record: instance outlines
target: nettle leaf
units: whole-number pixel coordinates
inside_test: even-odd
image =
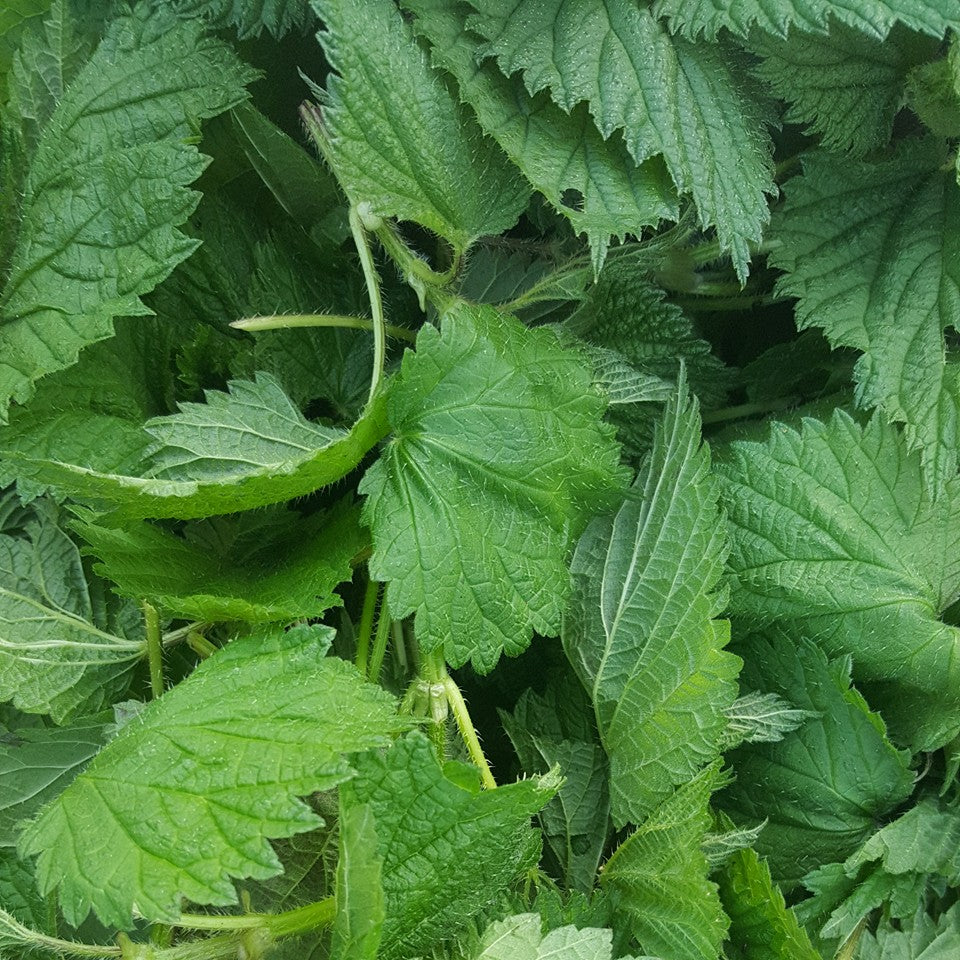
[[[119,518],[168,517],[187,519],[227,513],[273,504],[313,492],[347,475],[388,431],[383,398],[371,403],[349,431],[323,426],[307,421],[270,374],[259,373],[254,381],[231,381],[228,393],[208,390],[206,404],[184,403],[179,414],[152,419],[143,427],[120,417],[65,411],[24,436],[0,436],[0,450],[11,461],[19,477],[62,494],[115,506],[112,516]],[[153,462],[149,469],[142,464],[146,456]]]
[[[727,956],[732,960],[821,960],[821,956],[813,947],[807,934],[799,924],[793,910],[787,909],[782,892],[773,884],[768,866],[750,849],[743,849],[734,853],[718,876],[720,897],[724,910],[730,919],[729,939],[726,946]]]
[[[908,921],[898,921],[887,918],[882,918],[875,931],[864,930],[859,942],[858,960],[952,960],[960,951],[960,909],[956,905],[939,917],[934,919],[922,906]]]
[[[186,187],[200,175],[206,162],[188,140],[199,121],[228,109],[244,97],[243,84],[255,76],[223,43],[205,35],[199,22],[179,21],[168,11],[140,6],[129,16],[115,20],[91,59],[69,87],[41,132],[24,189],[19,230],[8,279],[0,297],[0,415],[5,419],[10,400],[26,401],[38,377],[74,364],[83,346],[113,336],[113,317],[148,313],[139,297],[149,291],[197,246],[177,229],[194,209],[199,195]]]
[[[114,583],[121,595],[149,601],[172,616],[209,621],[284,622],[318,617],[331,607],[343,605],[334,588],[352,577],[351,563],[369,542],[359,525],[359,509],[346,502],[328,513],[305,518],[285,510],[268,511],[265,515],[243,513],[232,525],[224,521],[196,525],[182,538],[149,523],[131,523],[113,528],[86,521],[74,526],[99,561],[94,570]]]
[[[897,738],[917,749],[931,749],[952,739],[960,728],[960,684],[955,655],[959,632],[936,618],[960,593],[960,565],[957,560],[960,537],[960,484],[952,479],[935,502],[924,482],[919,455],[909,453],[899,432],[876,417],[864,428],[838,410],[827,424],[807,419],[799,432],[775,423],[767,443],[733,443],[729,459],[717,466],[730,528],[731,611],[755,624],[776,624],[792,639],[811,638],[831,656],[854,656],[854,675],[893,728]]]
[[[485,52],[495,57],[506,75],[520,70],[531,94],[547,89],[566,112],[585,101],[604,138],[621,129],[631,155],[638,163],[661,154],[680,193],[691,193],[703,227],[715,227],[723,249],[731,254],[740,279],[746,276],[750,242],[758,241],[769,218],[766,195],[774,191],[769,142],[764,132],[765,108],[753,98],[733,65],[733,58],[707,43],[696,45],[670,35],[651,13],[630,0],[519,0],[485,0],[471,3],[477,12],[466,24],[490,41]]]
[[[727,755],[737,779],[717,796],[717,804],[740,825],[752,826],[766,822],[754,846],[769,861],[775,880],[792,888],[809,870],[846,854],[873,831],[876,821],[908,797],[914,784],[908,755],[895,749],[886,738],[883,723],[850,683],[849,660],[831,661],[811,642],[780,637],[770,639],[754,637],[740,650],[744,655],[743,682],[757,689],[773,692],[814,715],[778,741],[747,744]]]
[[[482,936],[478,951],[471,954],[472,960],[552,960],[611,960],[613,953],[613,933],[609,930],[586,928],[582,929],[569,925],[554,929],[545,934],[541,933],[542,921],[540,915],[531,913],[515,915],[490,924]]]
[[[264,29],[277,39],[292,30],[301,31],[313,21],[308,0],[175,0],[178,12],[204,18],[214,28],[233,27],[241,40],[260,36]]]
[[[654,0],[653,11],[656,16],[666,18],[673,30],[691,39],[702,34],[713,40],[723,28],[745,37],[754,25],[768,33],[784,36],[791,25],[809,32],[826,32],[832,17],[878,40],[884,40],[896,22],[940,39],[949,29],[960,25],[960,15],[951,12],[950,5],[937,0],[853,0],[840,4],[827,0],[778,0],[775,4],[763,0]]]
[[[601,739],[611,761],[611,809],[616,826],[640,822],[661,802],[719,753],[728,708],[736,698],[740,659],[722,650],[730,636],[728,623],[712,619],[722,611],[726,597],[717,589],[727,548],[707,449],[701,442],[697,403],[687,398],[683,377],[655,436],[653,452],[634,484],[635,495],[626,500],[614,518],[596,518],[582,536],[571,566],[574,582],[573,598],[563,623],[563,648],[592,699]]]
[[[24,538],[0,534],[0,701],[12,701],[19,709],[33,713],[48,713],[59,724],[76,715],[98,711],[124,689],[130,678],[130,672],[146,652],[137,617],[131,624],[111,623],[96,611],[78,549],[51,515],[44,513],[28,524]]]
[[[391,615],[398,619],[416,611],[417,638],[426,650],[443,648],[447,661],[458,666],[470,660],[481,673],[491,671],[503,652],[516,656],[528,646],[533,629],[551,636],[559,631],[562,608],[569,590],[567,560],[574,538],[590,514],[607,502],[624,478],[611,429],[600,422],[605,404],[578,354],[562,349],[552,331],[527,329],[514,318],[495,309],[457,302],[444,313],[440,330],[428,325],[418,333],[416,353],[407,352],[387,402],[393,438],[359,485],[368,498],[363,515],[373,531],[374,551],[370,561],[371,577],[387,582]]]
[[[530,819],[551,797],[558,786],[554,777],[528,779],[482,792],[475,768],[451,761],[441,767],[427,739],[419,733],[404,738],[385,754],[370,753],[356,759],[358,775],[340,789],[346,807],[367,804],[373,813],[386,907],[379,957],[383,960],[402,960],[455,933],[484,907],[496,900],[522,871],[536,865],[540,851],[540,833],[530,827]]]
[[[792,123],[806,123],[808,133],[819,135],[822,146],[831,150],[845,151],[858,156],[886,145],[890,139],[894,118],[904,102],[906,79],[913,67],[935,54],[937,43],[897,27],[884,42],[841,24],[833,24],[829,35],[806,34],[796,29],[784,38],[757,33],[751,35],[750,49],[764,58],[754,71],[759,79],[788,104],[784,119]]]
[[[392,0],[368,0],[360,7],[342,0],[314,0],[314,6],[326,24],[319,37],[334,71],[327,81],[329,100],[322,111],[327,140],[324,151],[353,204],[366,203],[373,214],[412,221],[436,232],[461,253],[480,236],[500,233],[515,224],[530,195],[497,145],[485,135],[431,67]]]
[[[893,157],[880,163],[862,163],[814,154],[804,161],[804,175],[792,179],[785,187],[787,201],[772,233],[780,245],[770,256],[770,263],[787,272],[776,288],[782,295],[797,297],[796,316],[799,327],[821,326],[832,345],[852,347],[864,352],[856,367],[858,403],[865,408],[879,407],[888,419],[903,423],[910,446],[922,448],[931,483],[939,486],[956,473],[960,428],[960,388],[956,364],[945,355],[944,330],[957,325],[960,307],[960,267],[954,252],[960,243],[960,196],[953,172],[944,168],[944,147],[936,140],[902,142]]]
[[[500,718],[526,773],[544,774],[557,766],[564,778],[555,797],[540,811],[539,818],[545,840],[565,888],[589,893],[593,888],[599,863],[610,832],[609,765],[597,735],[590,703],[576,678],[571,675],[565,682],[551,682],[542,697],[529,689],[521,696],[512,715],[500,710]]]
[[[753,691],[737,698],[726,710],[727,726],[724,739],[728,746],[734,746],[746,742],[776,742],[783,739],[784,735],[795,730],[810,717],[818,716],[814,712],[793,707],[791,703],[776,694]]]
[[[719,781],[718,765],[713,765],[673,793],[651,815],[617,850],[602,869],[601,883],[619,896],[618,909],[644,950],[679,960],[716,960],[729,922],[721,907],[716,884],[708,879],[709,866],[701,844],[712,823],[708,808],[711,793]]]
[[[597,129],[584,105],[566,114],[545,95],[533,97],[504,77],[492,63],[477,63],[480,47],[477,37],[465,29],[463,12],[447,0],[403,0],[403,6],[414,14],[413,30],[431,42],[433,62],[456,77],[461,98],[472,108],[484,132],[493,137],[534,189],[540,192],[558,213],[567,218],[576,232],[587,236],[595,272],[603,265],[611,235],[622,241],[628,233],[639,236],[646,227],[655,225],[662,219],[676,220],[679,215],[677,199],[665,168],[657,158],[638,165],[632,160],[619,134],[605,139]]]
[[[382,860],[377,854],[377,834],[372,809],[367,803],[341,807],[339,822],[340,855],[338,864],[336,893],[337,913],[333,927],[330,953],[332,960],[376,960],[386,915],[382,882]]]
[[[101,747],[106,737],[107,729],[103,723],[82,720],[70,726],[54,728],[34,727],[15,731],[0,742],[0,847],[14,848],[19,833],[18,824],[33,816],[43,805],[59,795]]]
[[[46,895],[59,887],[59,903],[68,922],[79,923],[92,908],[105,924],[129,930],[134,910],[150,920],[176,920],[182,896],[199,904],[227,905],[237,902],[232,878],[266,878],[281,872],[281,863],[267,841],[311,830],[323,822],[299,797],[337,785],[352,775],[345,754],[387,744],[390,732],[403,728],[391,696],[363,680],[352,665],[326,655],[334,631],[325,627],[301,627],[239,638],[201,664],[192,675],[145,708],[128,723],[60,797],[27,826],[21,838],[21,852],[37,856],[37,881]]]

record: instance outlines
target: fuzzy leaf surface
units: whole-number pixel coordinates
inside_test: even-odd
[[[109,622],[96,611],[77,547],[51,516],[42,515],[27,525],[26,537],[0,535],[0,701],[11,701],[21,710],[32,713],[49,713],[55,721],[62,724],[74,715],[98,712],[123,690],[136,663],[145,655],[145,645],[138,622]]]
[[[632,158],[638,163],[661,154],[679,192],[692,194],[703,227],[715,227],[723,249],[731,253],[741,279],[746,275],[750,241],[758,241],[769,216],[765,195],[773,190],[769,144],[763,131],[764,108],[751,96],[727,57],[716,47],[705,44],[695,45],[673,36],[646,10],[629,0],[486,0],[472,3],[477,13],[466,24],[490,41],[485,52],[495,57],[506,75],[519,70],[531,95],[545,89],[566,112],[585,101],[604,138],[621,129]]]
[[[619,896],[619,909],[645,951],[679,960],[716,960],[729,922],[721,907],[716,884],[708,878],[709,866],[701,845],[705,834],[712,824],[707,804],[718,777],[718,768],[713,765],[673,793],[652,814],[617,850],[603,868],[600,881]]]
[[[464,12],[445,0],[403,0],[403,6],[415,15],[413,30],[430,41],[434,63],[455,76],[461,97],[472,108],[484,132],[493,137],[534,189],[540,192],[558,213],[568,219],[574,230],[587,236],[595,271],[602,266],[611,237],[622,239],[628,234],[640,235],[643,229],[665,219],[678,219],[677,201],[666,170],[658,159],[637,166],[619,136],[604,139],[584,105],[565,113],[545,94],[534,97],[510,81],[491,63],[478,63],[481,47],[475,35],[466,29]]]
[[[368,754],[356,760],[358,775],[340,790],[347,806],[368,803],[375,820],[386,907],[380,953],[381,960],[402,960],[453,934],[486,905],[494,901],[523,870],[535,865],[540,853],[540,834],[530,827],[530,818],[549,800],[557,786],[551,778],[531,778],[482,792],[475,769],[452,760],[441,768],[426,737],[414,733],[395,744],[387,754]]]
[[[245,97],[243,84],[255,76],[224,44],[204,34],[200,22],[180,22],[167,11],[138,6],[130,16],[115,20],[92,57],[67,90],[40,135],[24,188],[18,236],[7,281],[0,297],[0,415],[4,420],[11,400],[26,401],[38,377],[74,364],[82,347],[113,335],[113,317],[149,313],[140,299],[190,254],[197,244],[177,229],[195,208],[198,195],[186,187],[201,174],[206,162],[187,141],[197,123],[231,107]]]
[[[265,28],[273,36],[278,38],[292,30],[302,30],[312,21],[309,0],[177,0],[178,10],[204,19],[216,28],[233,27],[241,39],[259,36]]]
[[[811,869],[847,854],[872,832],[876,821],[904,800],[912,790],[913,779],[905,753],[896,750],[886,738],[883,723],[851,685],[848,661],[831,661],[811,642],[780,637],[770,639],[754,637],[742,648],[745,664],[742,681],[756,689],[775,693],[811,714],[802,725],[776,742],[747,743],[727,756],[737,778],[717,796],[717,804],[739,824],[751,827],[766,822],[754,846],[769,863],[775,880],[791,888]]]
[[[458,666],[470,660],[482,673],[491,670],[503,652],[516,656],[528,646],[533,629],[548,635],[559,632],[562,607],[568,592],[567,554],[589,515],[610,499],[623,477],[611,429],[599,421],[606,403],[592,387],[590,373],[577,353],[563,349],[551,331],[526,329],[516,319],[497,310],[458,302],[443,315],[441,330],[427,325],[418,334],[416,353],[407,352],[387,402],[393,437],[378,460],[367,472],[359,488],[368,498],[363,514],[373,533],[372,577],[387,582],[391,615],[396,619],[415,612],[417,637],[428,651],[443,647],[447,661]]]
[[[946,742],[960,730],[960,631],[937,618],[960,592],[960,485],[953,479],[935,502],[924,481],[919,454],[910,454],[897,430],[875,417],[863,428],[840,410],[826,423],[806,419],[799,433],[781,424],[774,425],[767,443],[734,443],[730,458],[717,467],[730,528],[731,611],[753,623],[774,624],[795,640],[810,637],[832,657],[854,656],[854,675],[893,728],[896,736],[916,749],[928,749]]]
[[[796,313],[798,327],[820,326],[833,346],[853,347],[863,353],[855,368],[858,404],[866,408],[879,407],[887,419],[903,423],[910,446],[922,449],[932,485],[940,486],[956,472],[960,427],[960,384],[957,363],[946,356],[944,333],[960,323],[960,195],[953,171],[943,169],[945,158],[940,142],[911,140],[903,141],[891,158],[878,163],[854,162],[816,153],[805,160],[803,175],[792,179],[785,187],[786,203],[771,234],[781,243],[769,262],[787,272],[776,287],[780,293],[797,298]]]
[[[244,514],[232,525],[223,522],[196,526],[183,538],[144,521],[111,528],[87,521],[75,527],[99,561],[95,570],[115,584],[120,594],[136,599],[146,599],[173,616],[194,620],[262,622],[316,618],[329,608],[343,604],[334,589],[352,576],[351,562],[362,550],[368,540],[359,526],[359,509],[345,504],[329,513],[304,519],[285,511],[269,511],[265,517]]]
[[[752,849],[743,849],[734,853],[718,876],[720,897],[724,910],[730,919],[729,941],[726,953],[731,960],[820,960],[822,956],[815,950],[792,910],[787,908],[782,893],[772,881],[769,868]]]
[[[239,638],[204,662],[187,678],[129,722],[61,796],[26,827],[21,839],[21,852],[37,856],[37,880],[46,894],[58,887],[63,914],[76,925],[92,908],[105,924],[129,930],[134,910],[153,920],[176,920],[182,896],[199,904],[225,905],[237,902],[232,878],[267,878],[281,872],[281,864],[268,841],[315,829],[322,821],[299,797],[336,786],[352,774],[344,754],[387,744],[390,732],[402,727],[391,696],[364,681],[349,663],[325,656],[334,631],[325,627],[302,627]]]
[[[783,36],[791,25],[811,33],[827,33],[831,16],[876,40],[883,40],[897,22],[940,39],[948,29],[960,26],[960,13],[940,0],[850,0],[841,4],[826,0],[655,0],[653,7],[654,15],[668,19],[671,29],[691,39],[701,34],[713,40],[724,27],[735,35],[746,36],[754,25],[768,33]]]
[[[562,638],[566,654],[592,699],[600,736],[611,762],[611,810],[616,826],[641,822],[680,785],[717,756],[726,723],[726,711],[737,697],[738,658],[722,650],[730,634],[726,623],[713,620],[724,607],[724,595],[717,590],[727,549],[707,449],[701,442],[697,402],[687,398],[683,377],[655,436],[653,452],[634,484],[634,496],[626,500],[614,518],[594,519],[579,542],[571,568],[574,581],[573,599],[564,620]]]
[[[326,26],[319,36],[335,73],[327,82],[329,101],[322,114],[328,140],[325,149],[341,184],[353,203],[368,203],[373,214],[416,222],[445,238],[459,252],[480,236],[499,233],[513,226],[528,201],[529,192],[497,145],[487,137],[433,69],[392,0],[368,0],[360,7],[345,0],[313,0]]]

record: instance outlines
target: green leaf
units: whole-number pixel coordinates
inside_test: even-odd
[[[374,532],[370,576],[387,582],[391,616],[399,619],[415,611],[417,637],[427,651],[442,647],[448,662],[458,666],[470,660],[479,671],[489,672],[503,652],[516,656],[528,646],[533,629],[548,635],[559,632],[562,608],[569,590],[567,559],[575,537],[591,513],[608,502],[623,478],[610,428],[600,422],[604,404],[578,354],[561,348],[551,330],[528,330],[515,319],[492,308],[456,302],[443,314],[441,330],[428,326],[419,331],[416,354],[408,352],[388,398],[388,415],[394,435],[378,462],[369,469],[358,489],[368,497],[363,516]]]
[[[562,638],[567,655],[591,697],[602,742],[611,760],[611,810],[616,826],[640,822],[663,800],[719,754],[728,709],[737,695],[738,658],[722,651],[730,634],[727,623],[713,620],[723,609],[725,598],[717,589],[727,548],[707,448],[701,444],[697,402],[687,398],[683,376],[656,435],[653,452],[634,484],[635,495],[626,500],[614,518],[595,519],[582,536],[572,564],[575,591],[564,621]]]
[[[361,553],[367,541],[359,526],[359,509],[346,502],[329,512],[304,519],[292,512],[276,510],[260,514],[242,514],[233,524],[225,521],[197,524],[182,538],[149,523],[135,523],[113,528],[87,521],[76,524],[75,529],[90,546],[90,552],[101,560],[94,570],[116,584],[120,595],[147,600],[171,616],[196,620],[262,622],[317,618],[331,607],[343,605],[334,588],[352,577],[351,561]]]
[[[36,887],[33,874],[27,865],[16,858],[12,851],[2,850],[0,854],[0,948],[5,950],[4,956],[14,957],[18,960],[48,960],[49,952],[31,949],[17,933],[10,930],[9,918],[12,914],[15,921],[43,934],[52,935],[56,933],[48,907]],[[15,949],[16,953],[6,952],[7,948]]]
[[[433,942],[453,936],[469,919],[498,898],[522,871],[535,865],[540,853],[539,832],[531,829],[529,819],[549,800],[557,786],[550,778],[533,778],[481,792],[476,769],[453,761],[441,768],[426,737],[415,733],[396,743],[388,753],[380,755],[371,753],[357,759],[358,776],[340,788],[347,807],[368,803],[374,814],[386,904],[380,960],[401,960],[428,949]]]
[[[745,36],[754,25],[768,33],[784,36],[791,24],[809,32],[826,32],[832,17],[878,40],[884,40],[896,22],[940,39],[947,30],[960,25],[960,16],[940,0],[850,0],[841,4],[826,0],[777,0],[776,4],[762,0],[654,0],[653,14],[667,19],[672,29],[691,39],[701,34],[713,40],[724,27],[735,35]]]
[[[711,825],[708,804],[719,777],[718,766],[713,765],[676,791],[620,846],[603,868],[601,883],[619,895],[619,910],[644,950],[677,960],[717,960],[728,924],[719,900],[717,886],[708,879],[708,863],[700,844]]]
[[[953,960],[960,951],[960,908],[955,906],[938,918],[931,917],[922,906],[909,921],[894,921],[888,918],[882,919],[875,932],[866,929],[860,940],[858,960]]]
[[[471,960],[551,960],[611,960],[613,933],[608,930],[586,928],[582,929],[569,925],[552,930],[545,934],[541,934],[541,917],[531,913],[515,915],[489,925],[483,935],[478,952],[471,953]]]
[[[728,460],[717,466],[730,528],[731,611],[755,624],[776,623],[791,639],[812,638],[830,657],[854,656],[854,675],[893,728],[896,738],[918,749],[931,749],[952,739],[960,727],[960,685],[955,656],[959,630],[936,619],[960,592],[960,565],[957,560],[960,537],[960,484],[950,480],[940,498],[933,502],[923,479],[919,455],[908,453],[899,432],[876,417],[863,428],[839,410],[827,424],[805,419],[800,433],[776,423],[766,443],[734,443]]]
[[[88,761],[100,750],[107,732],[103,724],[90,721],[81,721],[68,727],[54,728],[29,728],[15,731],[0,742],[0,847],[15,847],[19,823],[34,816],[41,807],[61,793]]]
[[[368,804],[342,807],[339,822],[340,856],[337,872],[337,914],[332,931],[331,960],[376,960],[385,919],[384,895],[381,881],[382,861],[377,855],[377,835],[372,810]]]
[[[439,234],[460,254],[479,236],[500,233],[514,225],[528,200],[528,191],[495,143],[486,137],[429,64],[392,0],[367,0],[361,8],[344,0],[313,0],[326,25],[319,37],[335,73],[327,81],[329,101],[322,110],[327,141],[324,150],[352,204],[366,203],[373,214],[413,221]]]
[[[50,515],[43,513],[26,528],[26,537],[0,535],[0,701],[12,700],[19,709],[33,713],[48,713],[60,724],[77,715],[97,712],[127,685],[131,670],[146,652],[138,617],[121,616],[119,623],[110,623],[96,613],[78,549]]]
[[[25,402],[39,376],[73,365],[82,346],[113,336],[113,317],[148,313],[140,299],[196,247],[178,229],[196,205],[197,194],[186,188],[204,169],[203,157],[186,141],[198,122],[238,103],[244,97],[243,84],[254,76],[224,44],[204,35],[200,22],[179,22],[167,12],[138,7],[132,15],[116,19],[91,59],[67,90],[42,131],[24,188],[19,233],[7,282],[0,297],[0,414],[5,420],[10,401]]]
[[[175,0],[178,13],[202,18],[215,28],[234,27],[240,39],[258,37],[265,28],[272,36],[279,38],[291,30],[302,31],[313,21],[308,0]]]
[[[787,908],[781,891],[773,884],[767,864],[759,859],[753,850],[743,849],[733,854],[719,875],[719,893],[724,910],[730,919],[729,939],[726,949],[729,960],[821,960],[821,956],[813,947],[807,935],[798,923],[793,911]]]
[[[638,163],[661,154],[679,192],[692,194],[703,227],[715,227],[723,250],[731,254],[741,280],[746,277],[750,242],[758,241],[769,216],[765,194],[774,192],[769,144],[763,130],[766,109],[753,97],[736,70],[734,58],[707,44],[694,45],[673,36],[647,11],[630,0],[518,0],[485,0],[471,3],[477,11],[466,23],[490,42],[484,52],[496,58],[505,74],[521,71],[530,94],[548,89],[556,102],[568,112],[584,101],[604,138],[621,129],[631,155]]]
[[[237,902],[231,878],[267,878],[281,871],[281,864],[267,841],[311,830],[323,822],[299,797],[337,785],[352,775],[344,754],[387,744],[389,733],[402,727],[392,697],[364,681],[350,664],[325,656],[334,631],[325,627],[299,627],[292,630],[244,636],[203,662],[192,675],[147,707],[113,739],[64,793],[24,829],[21,852],[37,856],[37,879],[45,895],[58,888],[63,916],[76,925],[92,908],[105,924],[129,930],[134,908],[149,920],[172,921],[179,915],[181,896],[201,904],[225,905]]]
[[[576,678],[571,676],[563,682],[551,682],[542,697],[529,689],[522,695],[512,714],[500,711],[501,721],[517,753],[525,773],[544,774],[557,766],[564,778],[556,795],[539,814],[543,835],[565,888],[589,893],[593,888],[599,863],[608,839],[610,812],[608,762],[598,739],[590,705]]]
[[[903,141],[892,158],[872,165],[815,154],[804,162],[804,174],[789,181],[785,188],[787,201],[771,235],[780,243],[769,262],[787,272],[776,288],[782,295],[797,297],[796,316],[799,328],[822,327],[832,346],[851,346],[863,352],[856,368],[859,406],[880,408],[887,419],[903,423],[910,446],[922,448],[930,483],[939,486],[956,473],[959,440],[960,392],[956,363],[945,356],[944,330],[957,324],[960,299],[960,268],[954,251],[960,246],[960,195],[952,171],[944,170],[945,152],[938,141]]]
[[[947,57],[920,64],[913,69],[907,79],[907,96],[910,107],[930,130],[937,135],[951,139],[960,136],[960,67],[957,45],[953,42]]]
[[[807,124],[806,133],[820,135],[821,145],[828,150],[843,151],[859,156],[884,146],[889,142],[895,116],[903,104],[906,77],[912,68],[935,52],[936,43],[898,28],[883,42],[841,24],[834,24],[828,35],[808,34],[795,30],[784,38],[757,33],[751,37],[750,49],[764,58],[755,70],[758,78],[779,97],[789,103],[783,118],[788,122]]]
[[[753,688],[774,693],[812,714],[801,726],[778,741],[747,744],[727,755],[737,779],[718,795],[717,804],[739,824],[751,826],[766,822],[755,845],[757,852],[768,859],[775,881],[792,888],[811,868],[845,855],[873,831],[875,822],[907,797],[914,786],[907,755],[894,749],[887,740],[881,719],[870,711],[862,696],[850,685],[849,661],[829,661],[823,652],[810,642],[779,637],[771,640],[754,636],[742,650],[744,658],[743,682]]]
[[[795,708],[786,700],[776,694],[753,691],[737,698],[726,711],[727,724],[725,740],[730,747],[746,742],[776,742],[783,739],[784,735],[795,730],[808,718],[818,716],[814,712]]]
[[[415,15],[414,30],[430,41],[434,63],[451,73],[457,81],[461,98],[472,107],[483,130],[495,139],[534,189],[542,193],[555,210],[568,219],[575,231],[586,235],[596,273],[603,264],[611,235],[621,240],[628,234],[640,236],[644,229],[664,219],[678,219],[677,201],[662,162],[655,160],[639,165],[632,160],[618,134],[606,140],[597,129],[584,106],[565,114],[545,94],[534,98],[505,78],[493,64],[477,64],[480,46],[465,27],[463,14],[447,0],[403,0],[403,6]]]
[[[146,429],[118,417],[66,411],[23,436],[0,436],[0,451],[11,461],[20,477],[70,496],[115,505],[117,518],[174,517],[185,519],[229,513],[280,502],[313,492],[347,475],[388,431],[382,397],[369,406],[349,431],[320,426],[306,420],[269,374],[260,373],[254,381],[232,381],[229,393],[208,390],[206,404],[181,404],[181,413],[148,421]],[[153,468],[148,472],[142,465],[150,437]]]

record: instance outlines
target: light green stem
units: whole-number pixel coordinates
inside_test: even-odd
[[[369,665],[368,674],[369,680],[375,683],[379,682],[379,678],[391,632],[391,620],[387,607],[385,593],[381,602],[372,652]]]
[[[374,358],[368,402],[372,402],[378,391],[384,370],[386,350],[385,319],[379,281],[367,235],[356,208],[351,206],[349,216],[351,230],[361,263],[367,289],[371,312],[374,336]]]
[[[453,712],[460,735],[466,746],[469,755],[475,766],[479,769],[483,785],[488,789],[495,789],[497,785],[482,749],[465,701],[459,688],[449,675],[445,675],[443,682],[446,691],[448,702]]]
[[[358,632],[355,664],[362,675],[366,675],[368,664],[369,649],[380,584],[379,582],[368,578]]]
[[[787,397],[765,402],[756,402],[741,404],[720,409],[703,414],[702,423],[706,425],[725,422],[778,411],[789,408],[797,403],[797,397]]]
[[[276,314],[272,315],[250,317],[232,322],[230,326],[244,331],[255,332],[278,329],[307,328],[318,327],[343,328],[375,331],[375,325],[372,320],[362,317],[326,314]],[[416,331],[395,325],[384,324],[384,328],[386,335],[411,342],[416,342]]]
[[[337,910],[334,897],[322,900],[276,914],[260,913],[237,915],[209,915],[183,914],[173,923],[176,927],[197,930],[224,931],[263,928],[277,938],[297,935],[328,926],[335,920]]]
[[[148,657],[151,691],[153,699],[159,698],[164,693],[164,683],[162,653],[163,643],[158,612],[148,601],[142,601],[142,607],[144,618]]]
[[[121,948],[116,946],[108,946],[80,943],[46,935],[24,925],[12,915],[0,908],[0,936],[8,946],[11,941],[24,946],[24,952],[37,948],[55,953],[63,957],[92,957],[101,958],[121,956]]]

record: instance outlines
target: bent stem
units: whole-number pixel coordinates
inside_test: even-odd
[[[369,298],[374,336],[374,357],[368,403],[372,402],[378,391],[384,370],[386,351],[385,319],[379,281],[367,235],[359,213],[355,206],[351,206],[349,216],[351,231],[360,259]]]
[[[34,930],[24,925],[11,914],[0,908],[0,945],[5,947],[18,944],[28,950],[37,948],[54,953],[62,957],[90,957],[101,958],[122,956],[121,948],[117,946],[87,944],[53,937]]]
[[[459,731],[472,761],[479,770],[484,787],[488,789],[495,789],[497,785],[482,749],[477,732],[469,713],[466,703],[458,686],[445,670],[442,682]]]

